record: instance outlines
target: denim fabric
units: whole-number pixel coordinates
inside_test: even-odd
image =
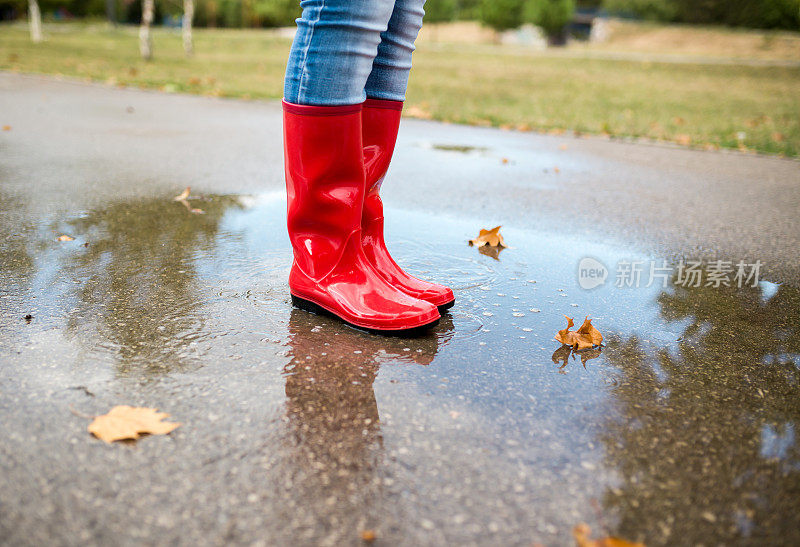
[[[345,105],[363,102],[368,97],[400,101],[404,100],[416,37],[422,24],[424,0],[301,0],[302,14],[297,21],[297,29],[287,66],[283,98],[288,102],[303,105]]]
[[[382,33],[377,55],[373,63],[371,72],[365,86],[366,95],[371,98],[399,101],[404,101],[411,66],[412,54],[415,49],[414,44],[423,22],[424,11],[423,6],[425,0],[396,0],[393,12],[388,24],[387,30]]]

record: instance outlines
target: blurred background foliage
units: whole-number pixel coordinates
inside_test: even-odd
[[[800,0],[604,0],[602,5],[609,13],[664,22],[676,22],[698,24],[719,24],[755,28],[778,28],[796,30],[800,27]]]
[[[571,20],[576,9],[583,12],[593,12],[620,17],[657,21],[707,25],[716,24],[739,27],[800,30],[800,0],[577,0],[525,0],[461,0],[461,5],[456,7],[455,16],[478,19],[488,26],[500,30],[514,28],[527,21],[540,26],[551,35]],[[427,5],[448,2],[453,0],[428,0]]]
[[[425,22],[415,55],[415,70],[408,89],[409,115],[449,122],[560,134],[564,132],[650,140],[709,150],[727,149],[800,157],[800,32],[800,0],[427,0]],[[45,40],[33,42],[26,20],[27,0],[0,0],[0,18],[18,22],[0,25],[0,71],[57,75],[117,85],[247,99],[282,98],[285,61],[299,9],[299,0],[195,0],[195,56],[186,57],[179,28],[184,0],[156,0],[155,59],[143,60],[137,46],[143,0],[39,0],[45,19]],[[269,27],[282,27],[275,31],[249,31]]]
[[[299,0],[195,0],[194,26],[203,27],[240,28],[251,28],[291,26],[300,13]],[[140,0],[60,0],[38,0],[46,20],[66,20],[76,18],[108,18],[122,24],[137,24],[141,21],[142,5]],[[178,25],[183,9],[182,0],[155,0],[155,23]],[[11,20],[25,17],[27,12],[27,0],[0,0],[0,20]]]
[[[799,30],[800,26],[800,0],[576,0],[474,0],[426,0],[426,22],[433,23],[457,20],[478,20],[490,27],[500,30],[515,28],[528,21],[543,27],[548,34],[553,35],[572,19],[576,9],[581,12],[595,12],[629,18],[696,24],[716,24],[739,27]],[[299,0],[195,0],[195,25],[202,27],[244,27],[248,28],[290,26],[300,13]],[[141,15],[141,0],[40,0],[39,3],[47,19],[60,20],[75,18],[112,18],[123,24],[137,24]],[[178,24],[177,19],[182,10],[182,2],[178,0],[156,0],[156,21],[166,24]],[[0,0],[0,21],[24,18],[27,12],[27,0]]]

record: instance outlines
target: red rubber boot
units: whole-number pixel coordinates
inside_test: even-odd
[[[361,242],[361,217],[365,191],[365,178],[361,132],[361,105],[334,107],[301,106],[284,102],[284,143],[287,196],[288,230],[294,254],[289,283],[293,303],[298,307],[320,313],[328,312],[355,326],[370,330],[385,332],[427,328],[436,324],[440,317],[437,308],[428,302],[414,298],[394,287],[375,270],[364,254]]]
[[[406,273],[392,258],[385,244],[383,206],[379,193],[382,182],[390,164],[397,136],[403,103],[399,101],[368,99],[364,104],[362,116],[362,129],[367,190],[365,199],[361,224],[362,228],[362,243],[366,256],[379,272],[394,286],[414,297],[429,302],[438,307],[441,312],[453,306],[455,302],[452,290],[445,286],[420,280]]]

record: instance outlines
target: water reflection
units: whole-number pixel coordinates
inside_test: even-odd
[[[307,531],[315,537],[331,539],[331,534],[343,534],[337,541],[353,542],[351,534],[361,528],[380,522],[379,504],[387,502],[380,470],[384,456],[379,407],[373,386],[380,368],[389,364],[431,365],[440,347],[452,337],[453,321],[446,315],[431,335],[412,339],[406,339],[373,335],[351,329],[334,320],[293,309],[290,316],[288,345],[290,361],[285,367],[286,416],[290,490],[287,511],[297,519],[297,513],[290,508],[296,505],[298,511],[326,522],[331,528],[312,527]]]
[[[490,257],[495,260],[499,261],[501,252],[505,249],[499,246],[494,247],[486,245],[484,246],[478,246],[478,252],[483,255]]]
[[[580,358],[584,370],[588,361],[599,357],[602,353],[602,348],[600,347],[583,349],[584,350],[574,350],[571,346],[563,345],[557,348],[551,357],[554,364],[560,364],[559,369],[560,372],[566,368],[569,363],[570,355],[575,362],[576,356]]]
[[[30,246],[35,227],[18,213],[22,207],[20,200],[0,192],[0,264],[3,270],[0,280],[0,336],[0,345],[8,332],[19,325],[30,311],[21,307],[22,295],[28,287],[35,270],[35,263]]]
[[[621,485],[609,491],[604,500],[605,507],[620,515],[618,531],[622,537],[648,539],[648,544],[702,544],[714,537],[714,543],[799,544],[800,540],[797,511],[800,488],[800,453],[795,434],[800,414],[800,330],[796,319],[800,316],[800,291],[782,285],[770,299],[764,300],[757,289],[735,291],[722,288],[676,288],[659,296],[662,317],[685,325],[682,341],[653,353],[638,337],[610,340],[605,355],[622,373],[611,391],[619,416],[607,422],[604,438],[609,464],[619,471]]]
[[[120,372],[128,372],[134,367],[140,371],[163,372],[185,364],[192,351],[191,345],[203,335],[203,314],[204,296],[199,294],[196,256],[213,252],[221,218],[228,209],[239,206],[236,197],[208,196],[201,204],[205,214],[193,214],[180,204],[167,199],[155,199],[118,203],[88,212],[67,223],[73,236],[86,243],[64,258],[59,277],[80,280],[76,289],[77,305],[67,319],[67,331],[83,343],[116,355]]]

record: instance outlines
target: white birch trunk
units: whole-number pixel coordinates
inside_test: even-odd
[[[152,44],[151,27],[154,17],[154,0],[143,0],[142,5],[142,18],[139,32],[140,52],[143,59],[148,60],[152,59]]]
[[[184,11],[182,19],[182,34],[184,51],[186,56],[189,57],[193,55],[193,48],[192,25],[194,10],[194,0],[184,0],[183,3]]]
[[[43,38],[42,35],[42,26],[40,9],[37,0],[29,0],[28,4],[29,8],[29,21],[30,33],[32,42],[37,43],[41,42]]]
[[[116,4],[116,0],[105,0],[106,17],[108,21],[114,27],[118,26],[117,25]]]

